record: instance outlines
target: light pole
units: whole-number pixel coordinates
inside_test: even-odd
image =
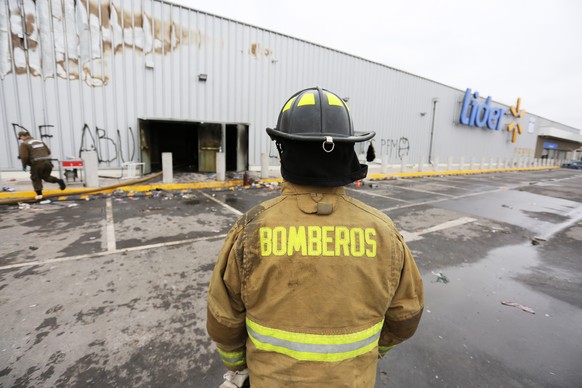
[[[430,140],[429,149],[428,161],[430,165],[432,162],[432,156],[433,142],[434,134],[435,122],[438,99],[436,97],[432,99],[433,105],[432,119],[431,128]]]

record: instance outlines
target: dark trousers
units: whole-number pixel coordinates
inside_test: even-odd
[[[51,176],[52,168],[52,163],[48,160],[34,162],[31,167],[31,171],[30,176],[34,189],[39,195],[43,188],[42,181],[43,180],[50,183],[58,183],[59,179],[55,177]]]

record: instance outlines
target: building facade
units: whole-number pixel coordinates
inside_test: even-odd
[[[378,133],[373,141],[377,158],[386,164],[398,164],[405,160],[414,163],[426,163],[453,158],[536,158],[569,159],[582,143],[580,130],[535,115],[527,111],[527,101],[520,101],[518,90],[512,106],[493,101],[485,88],[477,90],[471,85],[462,90],[322,46],[224,18],[156,0],[7,0],[0,3],[0,171],[20,170],[17,133],[24,128],[47,143],[59,160],[81,158],[86,151],[96,151],[100,169],[114,169],[131,162],[145,163],[146,172],[161,170],[161,152],[172,152],[174,167],[186,171],[215,172],[216,152],[225,152],[226,171],[241,171],[261,167],[261,155],[270,155],[271,164],[277,164],[276,151],[264,128],[275,125],[279,111],[289,96],[301,89],[318,86],[328,89],[343,97],[352,110],[356,131]],[[367,144],[361,144],[359,151],[364,157]]]

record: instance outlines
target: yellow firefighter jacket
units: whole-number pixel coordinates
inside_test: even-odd
[[[343,187],[328,188],[301,186],[284,181],[281,195],[257,206],[242,216],[229,232],[214,269],[209,288],[207,326],[208,333],[215,342],[222,360],[230,370],[239,370],[249,366],[251,387],[374,387],[377,360],[390,348],[412,336],[418,325],[424,304],[422,280],[411,253],[388,216],[346,195]]]

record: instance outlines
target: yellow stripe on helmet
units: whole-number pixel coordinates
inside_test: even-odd
[[[297,97],[294,97],[290,99],[289,100],[285,105],[283,109],[283,112],[290,109],[293,103],[296,98]]]
[[[315,97],[313,93],[305,93],[301,98],[298,103],[297,106],[311,105],[315,105]]]
[[[328,104],[331,106],[341,106],[343,107],[344,105],[340,99],[335,95],[329,93],[325,93],[327,96],[328,100]]]

